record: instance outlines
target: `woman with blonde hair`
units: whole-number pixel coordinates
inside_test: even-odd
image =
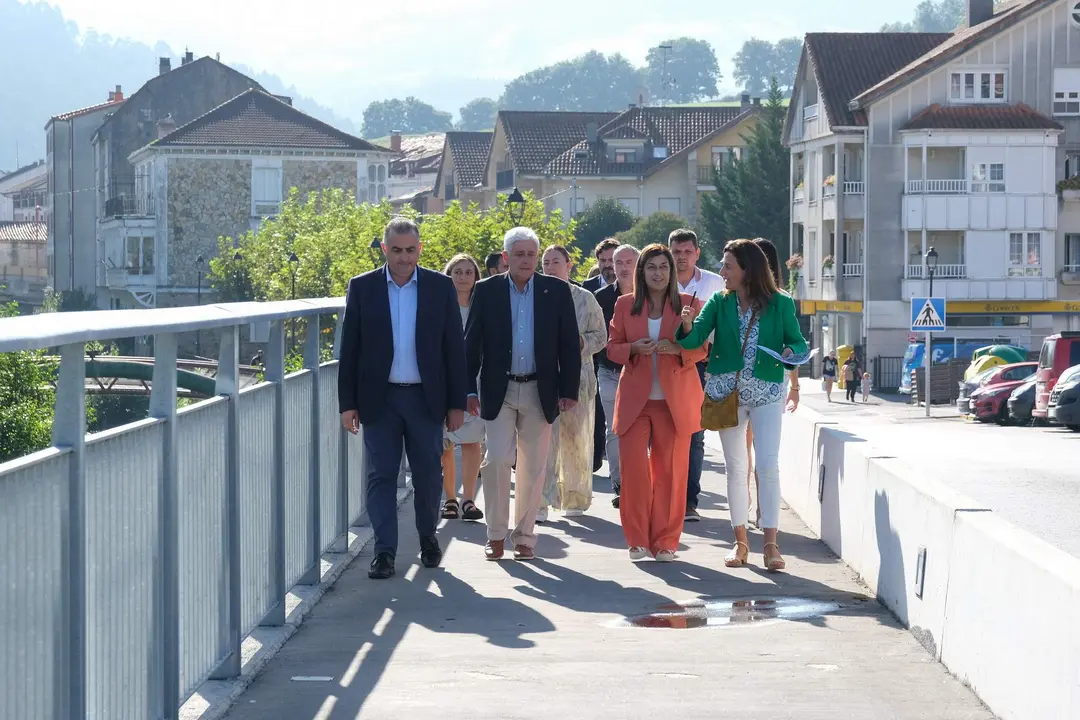
[[[677,338],[684,349],[700,348],[712,334],[714,338],[705,390],[710,401],[723,403],[733,396],[738,408],[731,426],[719,431],[725,457],[729,506],[735,538],[734,547],[725,560],[727,567],[745,566],[749,553],[747,528],[749,509],[746,481],[749,465],[746,443],[747,424],[753,421],[753,445],[756,458],[762,529],[765,537],[763,562],[768,571],[779,571],[787,567],[776,542],[780,508],[779,462],[785,373],[791,369],[758,348],[767,349],[785,358],[806,352],[807,344],[800,331],[793,298],[778,289],[764,251],[750,239],[731,240],[724,248],[722,274],[728,289],[714,295],[699,312],[695,307],[684,308]]]
[[[694,297],[680,293],[674,259],[667,246],[653,243],[643,250],[636,264],[633,295],[624,295],[616,300],[607,349],[608,358],[623,366],[616,394],[613,427],[619,438],[621,485],[620,514],[631,561],[639,560],[651,555],[659,562],[674,561],[684,523],[691,437],[700,430],[703,391],[695,363],[707,357],[706,349],[682,349],[674,338],[684,307],[701,307]]]
[[[485,435],[484,421],[466,412],[463,426],[455,432],[444,431],[444,451],[442,456],[443,484],[446,497],[442,512],[442,518],[475,521],[483,520],[484,514],[475,503],[477,482],[482,456],[482,445]],[[474,287],[481,277],[478,262],[468,254],[457,254],[445,266],[444,273],[452,278],[457,294],[463,328],[468,317]],[[461,447],[462,482],[463,498],[459,504],[456,494],[456,472],[455,447]]]
[[[538,521],[546,521],[549,507],[561,509],[566,517],[581,516],[591,506],[595,403],[597,382],[592,356],[605,347],[607,340],[603,312],[592,293],[579,286],[569,282],[572,264],[569,252],[564,246],[554,245],[546,249],[542,257],[543,273],[569,283],[578,327],[581,368],[578,402],[574,409],[560,413],[553,427],[544,492],[544,504],[538,514]]]

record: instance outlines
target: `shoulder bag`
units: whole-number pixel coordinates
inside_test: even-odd
[[[744,337],[740,354],[740,368],[736,374],[734,390],[718,402],[713,400],[705,393],[701,409],[701,423],[702,429],[716,431],[732,428],[738,426],[738,410],[739,382],[741,375],[745,352],[750,334],[757,316],[756,310],[751,317]]]

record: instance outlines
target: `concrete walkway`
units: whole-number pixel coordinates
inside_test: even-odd
[[[687,524],[679,559],[670,564],[628,562],[617,511],[611,509],[606,478],[598,477],[593,510],[584,518],[564,520],[557,515],[542,531],[534,563],[484,561],[484,525],[453,521],[439,531],[446,553],[442,569],[421,568],[416,538],[403,531],[396,578],[374,582],[365,577],[371,552],[361,555],[231,710],[230,720],[310,719],[445,720],[452,718],[498,718],[712,719],[730,713],[746,720],[909,720],[990,720],[994,716],[915,641],[878,603],[866,597],[855,576],[785,510],[780,541],[789,573],[771,576],[760,570],[762,539],[754,534],[750,568],[726,570],[722,561],[730,546],[721,458],[709,449],[700,524]],[[822,616],[790,620],[770,620],[778,606],[783,614],[791,597],[839,607]],[[624,617],[667,613],[650,624],[688,626],[684,628],[619,626]],[[717,601],[671,621],[672,603],[687,604],[704,598]],[[778,605],[735,606],[732,601],[778,599]],[[402,531],[412,527],[410,502],[402,514]]]

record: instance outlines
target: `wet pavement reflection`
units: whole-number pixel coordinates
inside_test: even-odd
[[[803,620],[821,616],[838,610],[842,607],[839,603],[797,597],[779,597],[775,598],[740,599],[705,599],[685,604],[672,604],[659,607],[657,612],[623,619],[615,624],[622,627],[685,629],[693,628],[761,624],[784,620]]]

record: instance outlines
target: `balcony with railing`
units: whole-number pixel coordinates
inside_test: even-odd
[[[843,191],[844,195],[865,195],[865,182],[861,181],[845,181],[843,184]]]
[[[941,264],[939,263],[934,272],[934,279],[962,279],[966,278],[966,265],[961,263],[949,263]],[[906,266],[905,279],[917,280],[928,279],[928,275],[927,270],[924,264],[910,264]]]
[[[842,266],[842,275],[845,277],[862,277],[864,269],[863,263],[859,263],[844,263]]]
[[[697,183],[700,185],[713,185],[715,182],[715,176],[719,169],[712,165],[699,165],[697,168]]]
[[[112,179],[109,184],[107,196],[104,204],[103,213],[103,219],[132,216],[151,217],[155,215],[154,198],[149,183],[141,176],[130,176]]]

